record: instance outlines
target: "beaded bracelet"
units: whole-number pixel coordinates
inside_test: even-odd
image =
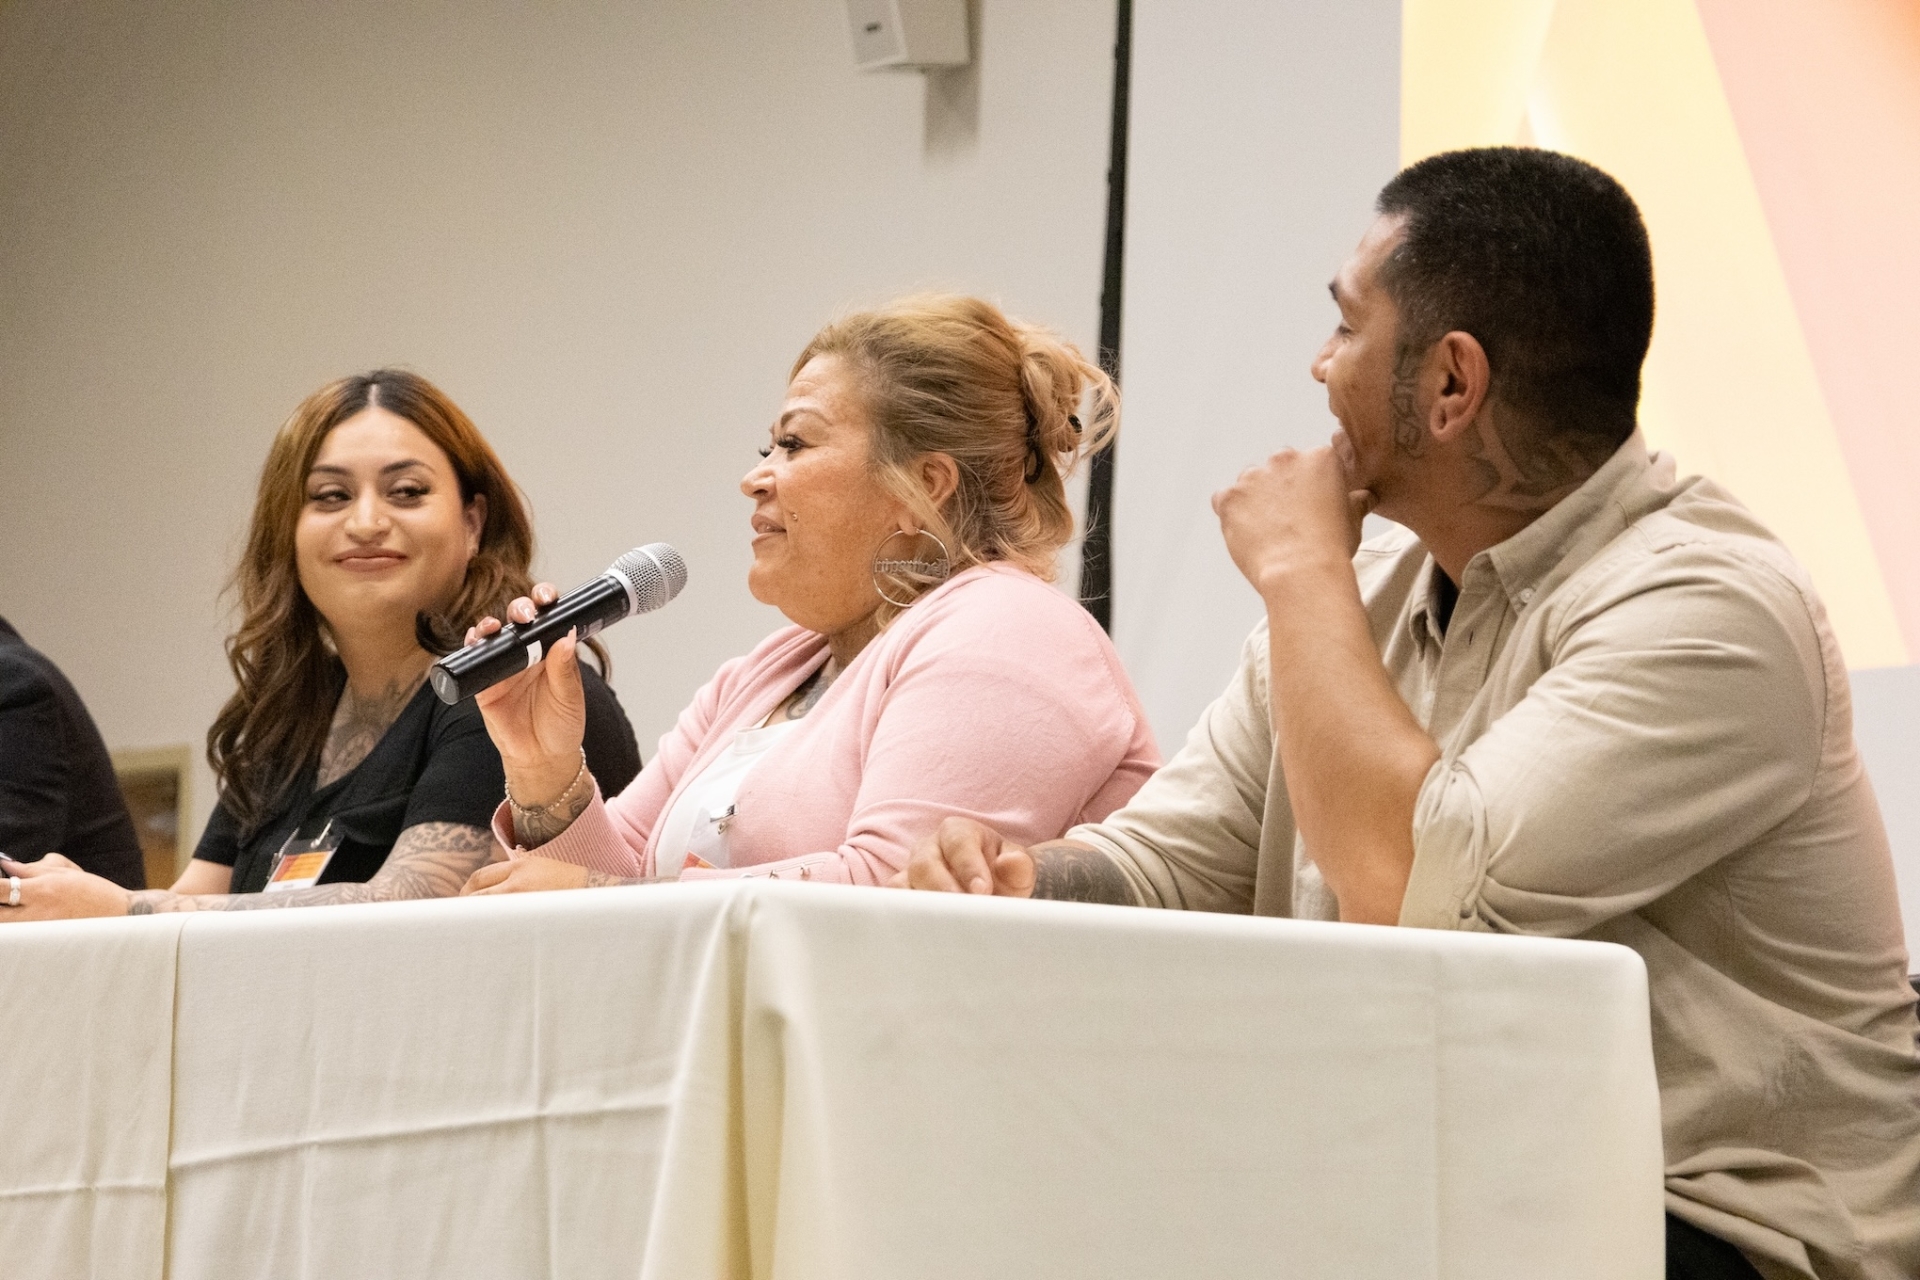
[[[542,818],[566,806],[571,801],[574,791],[588,774],[584,746],[581,750],[581,762],[574,778],[554,801],[545,804],[531,806],[523,805],[513,797],[510,785],[505,787],[507,801],[516,818],[522,815],[532,818]]]

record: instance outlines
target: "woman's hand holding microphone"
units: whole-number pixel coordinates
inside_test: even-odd
[[[502,761],[516,835],[523,846],[534,847],[558,835],[589,805],[595,787],[582,751],[586,724],[585,698],[577,663],[577,638],[572,632],[552,644],[542,661],[474,695]],[[509,621],[522,624],[532,621],[540,609],[552,604],[561,594],[552,583],[535,585],[530,596],[513,599],[506,610]],[[511,868],[497,864],[479,870],[465,891],[501,887]],[[470,629],[465,640],[469,647],[500,631],[503,623],[489,616]],[[475,883],[484,875],[488,884]]]
[[[577,639],[572,633],[552,645],[542,661],[476,694],[475,699],[502,759],[513,799],[523,806],[543,806],[556,800],[575,778],[582,761],[581,749],[585,733],[585,699],[577,665]],[[532,621],[540,607],[552,604],[560,594],[551,583],[535,585],[530,596],[513,599],[506,611],[510,621],[523,624]],[[501,631],[503,623],[488,615],[467,632],[466,642],[469,647]]]

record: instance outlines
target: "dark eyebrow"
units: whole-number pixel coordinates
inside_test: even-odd
[[[428,464],[423,461],[414,459],[406,459],[383,466],[379,474],[384,476],[414,467],[428,468]],[[347,468],[328,464],[317,464],[310,468],[309,476],[324,474],[338,476],[349,476],[353,473]]]
[[[1338,279],[1336,276],[1334,279],[1330,280],[1328,285],[1329,293],[1337,304],[1341,299],[1341,292]]]

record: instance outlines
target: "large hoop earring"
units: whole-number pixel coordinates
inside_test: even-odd
[[[872,573],[875,589],[882,599],[898,608],[909,608],[918,597],[917,593],[906,599],[900,599],[889,593],[885,584],[886,578],[900,581],[923,590],[950,577],[953,571],[951,556],[946,545],[938,536],[927,530],[896,530],[883,540],[876,552]],[[893,540],[904,536],[928,538],[935,542],[940,551],[940,559],[888,559],[882,553]]]

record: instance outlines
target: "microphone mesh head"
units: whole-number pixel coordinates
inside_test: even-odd
[[[609,571],[627,583],[634,603],[634,613],[644,613],[660,608],[677,596],[687,582],[687,568],[681,555],[670,544],[654,543],[627,552],[616,560]]]

